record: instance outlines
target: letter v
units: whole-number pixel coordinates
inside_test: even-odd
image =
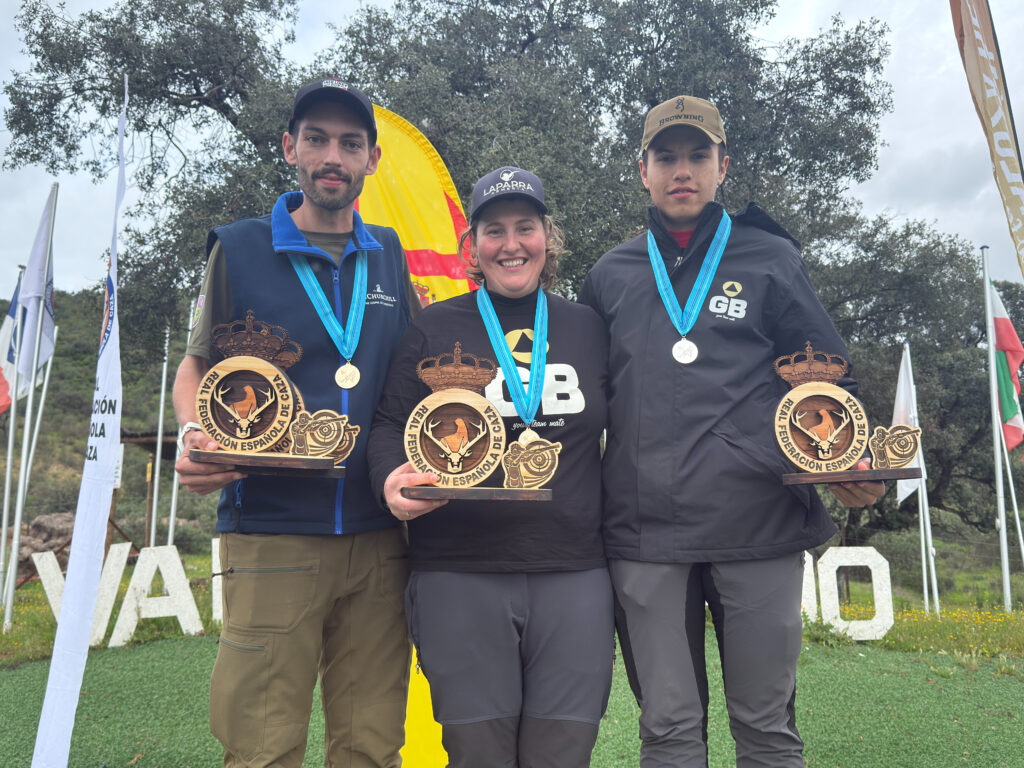
[[[128,541],[111,545],[103,566],[99,586],[89,646],[97,646],[101,644],[105,635],[123,572],[125,568],[131,545]],[[64,588],[64,578],[56,557],[52,551],[31,554],[55,619],[59,620],[61,605]]]

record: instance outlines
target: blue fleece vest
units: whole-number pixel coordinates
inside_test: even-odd
[[[339,268],[327,253],[309,244],[288,213],[302,203],[302,192],[282,194],[269,216],[242,220],[213,229],[208,236],[207,253],[219,239],[226,261],[231,298],[230,316],[241,320],[250,308],[259,320],[284,327],[303,349],[302,359],[285,372],[301,392],[306,410],[330,409],[347,415],[360,429],[354,448],[346,462],[346,477],[339,480],[285,478],[253,475],[223,489],[219,503],[217,530],[223,532],[305,534],[349,534],[393,526],[397,522],[379,506],[370,489],[365,450],[371,423],[388,369],[391,353],[406,330],[410,316],[403,269],[404,253],[396,233],[390,228],[363,224],[358,213],[354,213],[354,230]],[[287,253],[304,253],[342,325],[346,323],[354,278],[355,252],[360,249],[368,252],[367,300],[361,337],[353,361],[362,376],[354,390],[341,390],[334,382],[334,371],[344,362],[322,323],[289,260]]]

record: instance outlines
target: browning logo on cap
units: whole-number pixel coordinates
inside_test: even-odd
[[[641,147],[641,152],[645,152],[653,139],[662,131],[678,125],[689,125],[697,128],[706,134],[714,144],[723,144],[726,140],[725,132],[720,114],[715,106],[709,101],[691,96],[680,96],[658,104],[647,113]]]

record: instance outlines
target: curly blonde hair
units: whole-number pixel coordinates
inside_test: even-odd
[[[558,224],[549,215],[545,214],[540,217],[547,232],[545,251],[545,262],[540,275],[540,284],[543,289],[550,290],[555,284],[557,277],[559,258],[568,253],[565,247],[564,233]],[[470,226],[460,234],[458,245],[458,253],[468,277],[480,285],[484,283],[484,276],[476,260],[474,250],[474,227]]]

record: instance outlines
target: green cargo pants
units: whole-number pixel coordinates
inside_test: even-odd
[[[408,577],[406,546],[399,528],[340,536],[222,534],[219,542],[223,584],[223,630],[211,681],[210,702],[210,730],[223,743],[227,768],[299,768],[303,760],[314,687],[319,673],[325,717],[326,765],[332,768],[396,768],[402,764],[398,753],[403,743],[410,655],[403,605],[403,593]]]

